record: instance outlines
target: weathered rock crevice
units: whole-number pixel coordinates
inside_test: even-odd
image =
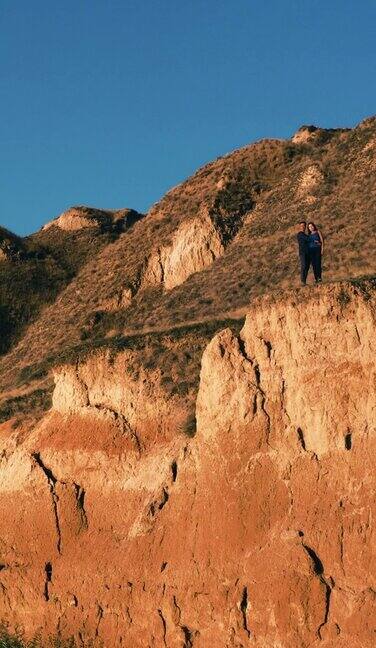
[[[33,452],[32,457],[35,464],[43,473],[47,481],[51,496],[51,501],[56,532],[56,547],[58,554],[62,554],[63,550],[63,545],[64,529],[62,522],[66,508],[73,509],[72,513],[76,520],[76,534],[80,533],[88,529],[88,520],[85,508],[85,490],[78,484],[74,482],[69,483],[58,479],[49,467],[44,462],[39,452]]]
[[[324,574],[324,567],[322,562],[318,555],[312,548],[303,542],[302,541],[302,546],[311,561],[313,571],[320,581],[323,586],[325,595],[325,602],[324,617],[317,630],[318,637],[322,640],[322,632],[324,627],[328,622],[330,610],[331,596],[333,587],[333,583],[332,579],[327,579]]]
[[[164,647],[165,646],[167,646],[166,640],[167,628],[167,623],[165,618],[161,609],[158,609],[158,613],[162,626],[163,632],[163,637],[162,635]]]
[[[149,517],[153,519],[157,514],[158,512],[162,510],[167,503],[169,499],[169,493],[167,488],[163,487],[159,498],[152,502],[149,507]]]
[[[52,508],[54,516],[56,531],[56,535],[57,537],[56,544],[57,551],[60,555],[62,547],[62,540],[58,507],[59,498],[56,492],[56,488],[57,480],[50,469],[47,467],[45,465],[41,458],[39,453],[34,453],[32,457],[36,465],[41,469],[45,476],[50,490],[51,496]]]
[[[171,468],[172,482],[174,483],[176,481],[178,473],[178,465],[176,460],[173,460],[172,465],[171,463]]]
[[[79,516],[81,519],[80,529],[85,530],[88,528],[88,520],[85,508],[85,491],[79,484],[73,483],[73,485],[75,492],[75,497],[77,505],[77,509]]]
[[[248,627],[247,613],[248,607],[248,589],[245,585],[242,592],[242,597],[239,605],[242,616],[243,623],[243,627],[246,633],[249,638],[251,637],[251,632]]]
[[[181,626],[181,631],[182,629],[184,639],[183,648],[193,648],[194,644],[194,634],[192,630],[186,626],[182,625],[184,626]]]
[[[298,440],[303,450],[306,451],[306,447],[303,430],[299,427],[298,426],[297,431]]]
[[[49,591],[49,587],[52,581],[52,564],[49,562],[47,562],[44,569],[45,573],[44,597],[47,603],[50,599]]]

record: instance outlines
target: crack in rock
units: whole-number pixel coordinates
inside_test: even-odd
[[[267,398],[265,391],[261,388],[261,374],[259,365],[255,361],[255,359],[251,358],[247,353],[245,345],[245,342],[240,335],[236,336],[240,353],[245,360],[250,363],[253,369],[255,378],[255,385],[258,391],[254,394],[252,409],[253,416],[255,416],[259,406],[266,419],[267,424],[266,437],[266,442],[269,446],[269,442],[271,431],[271,417],[265,406]],[[270,360],[272,349],[271,342],[263,340],[267,350],[267,356]]]
[[[166,640],[167,628],[167,624],[161,609],[158,609],[158,614],[161,620],[163,629],[163,641],[165,646],[167,646]]]
[[[180,626],[184,636],[184,643],[182,648],[193,648],[193,641],[194,637],[193,632],[191,629],[184,625],[183,625],[181,626]]]
[[[311,561],[313,571],[323,585],[325,589],[325,607],[324,618],[322,622],[319,626],[317,630],[318,637],[322,640],[322,631],[323,627],[327,624],[329,616],[331,599],[331,595],[333,587],[333,581],[334,580],[330,579],[331,583],[327,579],[324,574],[324,568],[323,564],[321,560],[314,550],[306,544],[302,542],[302,546]]]
[[[98,638],[99,634],[99,627],[104,615],[104,611],[101,605],[97,604],[97,623],[95,631],[95,637]]]
[[[88,529],[88,521],[85,508],[85,491],[78,483],[73,483],[74,491],[75,489],[75,494],[77,509],[80,515],[81,521],[81,526],[80,524],[81,529]]]
[[[242,615],[243,627],[248,637],[249,639],[251,635],[251,633],[248,627],[247,617],[248,601],[248,589],[245,585],[242,592],[242,597],[239,606]]]
[[[255,376],[256,381],[256,385],[258,392],[261,396],[260,401],[260,409],[264,414],[266,418],[267,424],[267,430],[266,441],[269,446],[269,442],[271,430],[271,419],[269,414],[265,406],[266,400],[266,395],[264,391],[261,387],[261,376],[259,364],[253,365]],[[257,411],[257,405],[256,408]]]
[[[177,461],[175,460],[172,461],[171,468],[172,480],[173,484],[175,482],[177,478],[178,468]]]
[[[140,440],[137,434],[128,421],[124,415],[120,413],[115,410],[98,405],[95,405],[95,408],[99,410],[103,410],[109,413],[114,416],[115,421],[121,430],[122,434],[128,434],[134,443],[139,455],[141,455],[143,448]]]
[[[302,430],[299,426],[297,429],[297,431],[298,439],[301,446],[304,451],[306,451],[306,445],[303,431]]]
[[[58,480],[51,470],[43,461],[39,452],[37,452],[32,454],[32,458],[35,464],[41,469],[45,476],[50,490],[56,530],[57,538],[56,544],[58,553],[62,554],[62,533],[59,512],[59,497],[56,491],[57,484],[67,485],[67,482]],[[79,527],[80,531],[88,529],[88,520],[85,508],[85,491],[78,483],[72,482],[77,512],[80,518],[80,522]]]
[[[349,451],[350,450],[352,449],[352,435],[350,431],[348,431],[344,438],[344,443],[345,449]]]
[[[58,481],[51,471],[43,462],[41,458],[39,453],[33,453],[32,457],[36,465],[41,469],[45,476],[50,490],[51,495],[53,512],[54,512],[55,525],[57,536],[57,550],[60,555],[61,553],[61,540],[62,542],[60,524],[58,510],[58,503],[59,499],[56,490],[56,485]]]
[[[45,578],[44,593],[44,597],[47,603],[50,599],[49,590],[49,585],[52,581],[52,564],[51,562],[47,562],[44,569],[45,571]]]
[[[165,505],[168,501],[169,499],[169,495],[168,491],[166,487],[163,487],[161,496],[159,500],[156,500],[150,504],[149,511],[150,518],[151,517],[155,517],[158,511],[162,510]]]

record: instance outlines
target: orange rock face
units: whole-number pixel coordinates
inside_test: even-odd
[[[138,648],[232,648],[373,647],[375,643],[375,538],[374,523],[376,384],[375,345],[375,296],[349,287],[346,293],[339,287],[320,287],[303,302],[261,300],[251,308],[239,337],[227,328],[214,337],[204,352],[196,407],[197,431],[193,439],[178,431],[187,413],[183,397],[167,397],[159,388],[156,374],[146,369],[132,375],[132,354],[123,351],[116,357],[94,353],[84,362],[57,370],[53,408],[23,440],[16,442],[16,431],[3,424],[0,482],[1,529],[0,560],[0,617],[14,626],[23,625],[28,635],[58,633],[66,637],[74,635],[79,647],[93,640],[95,646]]]

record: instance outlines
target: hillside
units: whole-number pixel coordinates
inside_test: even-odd
[[[72,228],[65,226],[62,217],[57,219],[32,236],[22,239],[0,227],[0,321],[1,331],[0,352],[4,353],[19,339],[28,324],[36,319],[46,304],[54,302],[58,296],[75,277],[88,259],[96,256],[101,250],[118,237],[120,233],[142,216],[131,210],[124,210],[113,213],[90,208],[78,207],[70,210],[64,217],[70,214],[77,222],[81,217],[81,226],[86,217],[86,225]]]
[[[74,206],[25,239],[0,229],[0,623],[25,630],[26,635],[74,637],[77,647],[112,648],[314,648],[373,648],[376,629],[372,612],[375,600],[373,535],[376,413],[376,369],[375,365],[376,277],[376,121],[373,116],[352,129],[301,127],[290,140],[261,140],[209,163],[158,201],[145,216],[131,209],[114,211]],[[300,287],[295,231],[300,218],[316,221],[325,236],[324,285]]]
[[[297,283],[297,263],[294,233],[295,223],[303,216],[318,223],[326,237],[325,280],[330,281],[373,274],[375,270],[375,238],[371,234],[375,221],[376,202],[374,182],[376,139],[376,118],[369,118],[353,130],[304,127],[290,140],[263,140],[227,155],[203,167],[193,176],[170,192],[142,219],[123,231],[114,224],[108,212],[91,210],[96,227],[76,225],[77,229],[62,229],[53,225],[26,239],[25,245],[49,250],[45,259],[0,263],[3,329],[14,345],[0,362],[2,389],[23,383],[23,376],[39,375],[61,355],[85,341],[95,344],[106,344],[109,339],[129,333],[166,329],[191,322],[216,319],[243,312],[253,297],[266,291],[283,289]]]

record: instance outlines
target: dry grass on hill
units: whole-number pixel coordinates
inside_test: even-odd
[[[11,241],[13,248],[23,252],[18,256],[13,255],[4,260],[0,260],[0,353],[4,353],[11,344],[17,341],[27,325],[37,317],[44,306],[53,302],[87,262],[97,256],[100,251],[118,238],[122,230],[106,221],[101,228],[90,228],[71,232],[63,231],[55,226],[45,230],[41,230],[32,236],[21,239],[0,228],[0,246],[2,240]],[[90,214],[96,215],[97,210],[85,210]],[[110,219],[110,212],[106,217]]]
[[[374,181],[376,166],[376,119],[369,119],[354,130],[317,130],[304,142],[268,140],[244,147],[205,166],[185,182],[172,190],[128,231],[119,233],[86,231],[63,233],[55,227],[29,238],[26,244],[48,248],[48,257],[36,261],[33,275],[27,265],[10,268],[9,264],[0,265],[2,280],[0,287],[0,326],[6,327],[8,306],[13,303],[17,317],[29,327],[0,362],[2,388],[31,381],[56,363],[102,344],[116,344],[130,335],[155,330],[155,338],[142,335],[146,355],[159,356],[164,343],[158,331],[171,331],[188,324],[216,329],[216,323],[229,317],[239,318],[257,295],[273,291],[277,294],[299,282],[295,235],[296,222],[303,217],[318,223],[325,237],[324,280],[332,281],[375,274],[375,238],[372,234],[376,218],[376,190]],[[184,283],[169,291],[159,287],[140,290],[142,273],[152,251],[171,242],[174,233],[184,220],[199,215],[202,205],[208,205],[227,245],[224,254],[204,270],[190,276]],[[189,375],[196,375],[198,363],[193,369],[190,349],[198,347],[198,359],[207,335],[186,332],[175,349],[184,348],[181,356],[173,354],[165,384],[189,383]],[[110,311],[103,308],[104,302],[127,287],[134,295],[129,307]],[[20,300],[13,289],[13,281],[18,273],[22,284],[22,273],[25,298]],[[23,302],[29,311],[22,321]],[[180,376],[174,374],[174,365],[179,365]]]

